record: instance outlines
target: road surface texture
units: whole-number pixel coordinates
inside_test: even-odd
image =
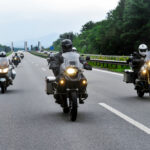
[[[69,121],[69,116],[63,113],[59,105],[55,103],[53,96],[46,95],[45,90],[45,76],[53,75],[49,69],[46,60],[32,55],[28,53],[25,53],[25,57],[20,65],[16,69],[17,75],[13,86],[9,87],[7,92],[4,95],[0,94],[0,150],[150,150],[150,99],[148,94],[143,98],[138,98],[134,89],[133,85],[125,84],[122,80],[124,78],[120,75],[98,70],[86,71],[84,73],[88,80],[88,92],[89,96],[84,105],[79,105],[79,111],[77,120],[74,122]]]

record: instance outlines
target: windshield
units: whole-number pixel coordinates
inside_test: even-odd
[[[80,62],[79,57],[80,59],[80,55],[78,53],[74,52],[69,52],[62,54],[62,55],[64,59],[64,61],[60,68],[61,68],[61,71],[66,69],[67,67],[72,66],[79,68],[77,69],[82,69],[83,67],[83,66]]]
[[[146,54],[146,55],[145,61],[147,61],[145,62],[150,61],[150,52],[149,50]]]
[[[1,57],[0,60],[0,68],[5,68],[9,66],[9,63],[7,58],[6,57],[4,58]]]

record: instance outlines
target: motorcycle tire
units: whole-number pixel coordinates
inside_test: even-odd
[[[67,114],[67,112],[68,114],[70,110],[69,107],[65,107],[67,108],[63,108],[63,113]]]
[[[66,97],[64,97],[63,112],[64,113],[66,114],[69,113],[70,110],[68,106],[68,102]]]
[[[143,92],[139,90],[137,90],[137,94],[139,98],[140,96],[142,98],[144,96],[144,92]]]
[[[6,91],[6,89],[5,85],[1,85],[1,92],[3,95]]]
[[[70,120],[72,121],[76,121],[78,108],[77,97],[77,93],[76,92],[72,92],[70,95]]]

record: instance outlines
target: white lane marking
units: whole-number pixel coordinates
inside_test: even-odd
[[[46,69],[44,68],[41,68],[45,73]]]
[[[148,134],[150,134],[150,128],[149,128],[142,124],[138,122],[124,114],[115,109],[104,103],[99,103],[100,106],[101,104],[101,106],[115,114],[128,122],[134,126],[138,128]]]
[[[97,71],[110,74],[121,76],[123,77],[123,74],[111,72],[112,71],[107,71],[98,69],[94,69],[92,70]]]

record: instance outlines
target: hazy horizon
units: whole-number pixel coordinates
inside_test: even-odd
[[[46,47],[50,45],[57,38],[59,34],[66,32],[79,32],[81,28],[86,22],[91,21],[95,22],[100,21],[106,18],[107,12],[108,12],[116,7],[119,1],[120,0],[111,0],[111,2],[108,0],[102,1],[104,0],[95,0],[91,1],[81,0],[83,1],[77,0],[66,0],[62,1],[58,0],[53,1],[47,0],[14,0],[10,1],[8,0],[0,1],[0,34],[1,32],[0,40],[0,44],[10,46],[11,41],[13,41],[15,47],[23,45],[23,41],[29,41],[30,44],[36,44],[36,41],[41,40],[41,44],[43,41],[43,46]]]

